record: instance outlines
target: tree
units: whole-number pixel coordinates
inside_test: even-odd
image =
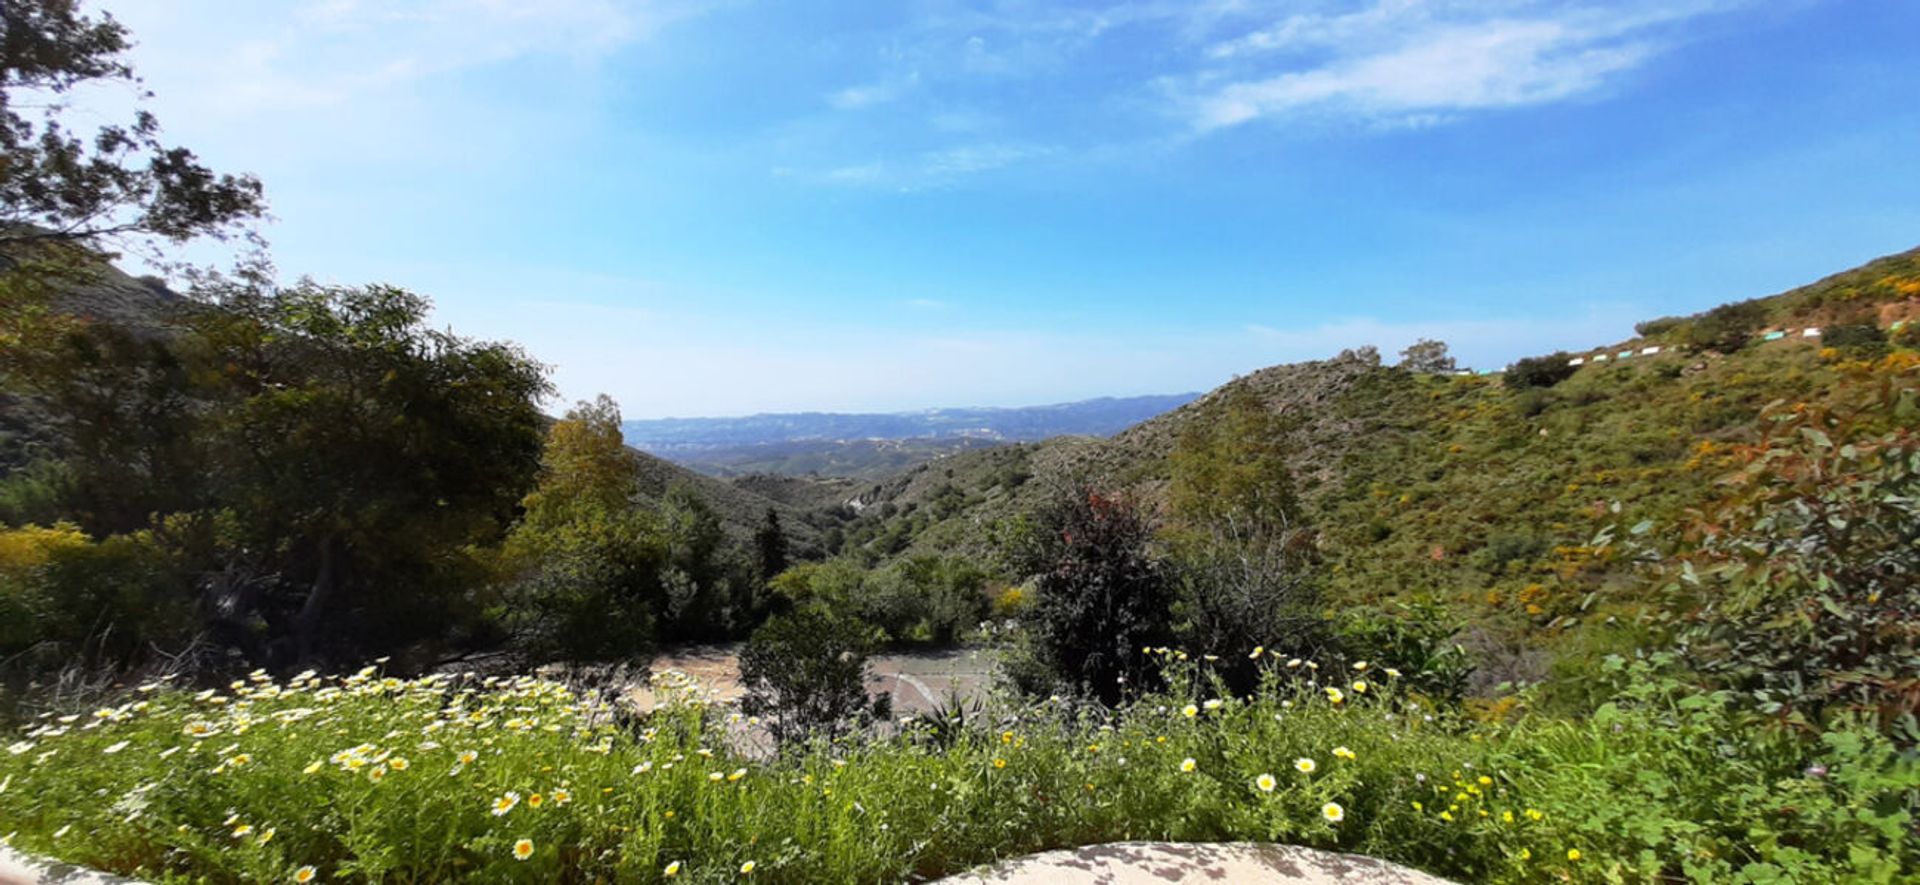
[[[772,619],[755,631],[740,655],[741,680],[746,692],[741,707],[747,714],[764,717],[771,734],[783,747],[811,738],[834,739],[889,713],[891,699],[885,695],[870,699],[864,685],[870,642],[865,630],[852,621],[811,606]]]
[[[1545,388],[1552,387],[1572,376],[1579,367],[1572,365],[1570,355],[1564,351],[1545,356],[1523,358],[1514,363],[1503,375],[1503,385],[1510,389]]]
[[[507,624],[517,648],[535,662],[612,660],[641,653],[655,641],[657,621],[666,607],[663,579],[668,556],[659,515],[636,506],[632,499],[640,478],[640,464],[621,441],[619,408],[604,395],[591,402],[581,402],[548,429],[537,486],[522,500],[523,515],[503,545],[497,566],[507,587]]]
[[[1149,553],[1155,527],[1146,510],[1131,499],[1077,486],[1062,492],[1033,515],[1028,529],[1012,538],[1008,558],[1017,573],[1030,576],[1038,598],[1027,616],[1036,660],[1050,679],[1112,704],[1149,687],[1159,674],[1140,648],[1171,642],[1171,595],[1159,564]]]
[[[759,583],[764,586],[788,568],[789,562],[788,543],[779,521],[778,513],[771,507],[766,510],[764,522],[755,533],[753,540],[756,559],[755,565]]]
[[[209,417],[210,456],[205,480],[230,518],[229,565],[256,572],[258,589],[242,595],[269,620],[269,634],[291,642],[277,657],[305,660],[318,653],[323,635],[346,647],[357,641],[388,645],[435,632],[445,625],[455,583],[446,580],[463,547],[496,540],[536,476],[543,421],[535,402],[548,391],[544,368],[510,345],[469,340],[427,327],[427,300],[386,285],[349,288],[305,284],[285,289],[234,288],[218,293],[220,309],[201,312],[193,346],[198,364],[221,379],[225,401]]]
[[[1402,361],[1399,366],[1415,373],[1432,374],[1449,374],[1457,370],[1456,361],[1449,355],[1447,345],[1441,341],[1422,338],[1401,352]]]
[[[1287,463],[1289,421],[1268,407],[1243,383],[1229,387],[1179,439],[1173,457],[1169,501],[1175,522],[1168,532],[1168,570],[1178,590],[1178,612],[1188,649],[1219,657],[1219,671],[1235,691],[1251,691],[1259,673],[1249,651],[1259,646],[1296,657],[1309,657],[1325,643],[1327,630],[1315,606],[1318,597],[1314,571],[1314,536],[1301,521],[1293,479]]]
[[[522,500],[522,527],[529,540],[538,539],[543,531],[583,519],[630,509],[640,476],[639,463],[624,445],[619,406],[603,393],[591,402],[579,402],[549,428],[542,448],[540,473],[536,487]]]
[[[136,90],[141,99],[148,97],[124,56],[131,44],[127,30],[110,16],[91,17],[80,12],[77,0],[12,0],[0,5],[0,250],[12,251],[24,243],[69,242],[96,244],[125,237],[152,238],[178,243],[200,236],[225,237],[266,211],[260,183],[252,177],[216,174],[187,149],[164,144],[156,117],[141,109],[126,123],[101,125],[89,135],[71,130],[61,123],[74,88],[87,85],[115,85]]]

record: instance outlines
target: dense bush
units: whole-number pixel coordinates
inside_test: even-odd
[[[1766,304],[1758,299],[1721,305],[1691,319],[1673,330],[1675,343],[1697,351],[1710,350],[1726,353],[1740,349],[1767,323],[1769,316]]]
[[[184,580],[177,561],[151,533],[143,532],[95,541],[69,523],[52,526],[0,527],[0,692],[18,695],[28,682],[63,668],[112,671],[132,663],[156,647],[178,653],[193,641],[199,621],[188,596],[178,591]]]
[[[1571,364],[1571,356],[1563,351],[1550,355],[1520,359],[1506,369],[1502,378],[1503,384],[1511,389],[1541,388],[1552,387],[1572,376],[1580,368]]]
[[[1821,342],[1823,346],[1837,349],[1847,356],[1858,359],[1878,359],[1889,351],[1889,339],[1886,332],[1870,321],[1830,325],[1822,330]]]
[[[1243,693],[1252,689],[1258,673],[1246,650],[1259,647],[1290,656],[1311,657],[1324,653],[1329,641],[1319,606],[1320,577],[1315,567],[1315,534],[1303,523],[1288,460],[1292,452],[1289,421],[1266,405],[1243,385],[1236,385],[1208,403],[1206,412],[1181,436],[1170,459],[1169,507],[1174,522],[1163,531],[1163,567],[1175,590],[1175,626],[1184,647],[1223,660],[1220,671],[1232,689]]]
[[[1033,661],[1039,668],[1025,674],[1028,689],[1043,689],[1047,682],[1064,685],[1112,704],[1149,686],[1156,672],[1139,654],[1140,648],[1172,642],[1172,593],[1160,562],[1150,553],[1155,527],[1145,507],[1130,499],[1080,487],[1064,491],[1034,516],[1028,530],[1016,536],[1006,554],[1016,574],[1028,576],[1037,596],[1023,621],[1030,632]]]
[[[755,631],[740,655],[741,682],[746,692],[741,709],[751,716],[762,717],[771,736],[783,746],[806,740],[836,738],[888,715],[890,696],[868,697],[865,680],[870,640],[867,630],[858,624],[817,609],[809,608],[774,617]]]
[[[959,557],[920,556],[907,559],[883,569],[871,570],[846,558],[819,563],[803,563],[776,577],[770,584],[778,605],[789,609],[810,608],[855,621],[876,630],[881,642],[891,646],[952,645],[980,624],[988,613],[987,572]]]
[[[1920,736],[1920,546],[1920,411],[1914,390],[1888,385],[1866,407],[1840,413],[1821,408],[1802,408],[1782,413],[1767,441],[1746,451],[1739,493],[1706,516],[1699,544],[1676,563],[1680,641],[1695,665],[1757,701],[1764,711],[1812,724],[1837,711],[1870,711],[1917,742]]]

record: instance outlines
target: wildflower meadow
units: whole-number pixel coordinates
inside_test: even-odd
[[[222,690],[191,691],[156,681],[95,712],[44,716],[0,752],[0,823],[15,848],[157,881],[892,881],[928,879],[1033,850],[1120,840],[1277,841],[1372,855],[1469,881],[1641,881],[1678,876],[1704,881],[1894,881],[1911,877],[1920,857],[1910,804],[1920,787],[1920,766],[1868,726],[1837,729],[1815,742],[1738,724],[1724,699],[1661,679],[1654,665],[1610,662],[1620,696],[1583,720],[1521,716],[1509,724],[1479,722],[1402,689],[1397,674],[1358,662],[1324,665],[1267,658],[1260,690],[1244,700],[1215,694],[1204,660],[1181,661],[1147,650],[1167,663],[1169,689],[1115,710],[1054,698],[899,720],[882,729],[778,752],[757,746],[741,718],[671,671],[653,680],[666,704],[642,714],[615,698],[532,677],[383,677],[374,667],[340,678],[305,673],[282,684],[259,672]]]

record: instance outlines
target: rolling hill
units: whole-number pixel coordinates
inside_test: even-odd
[[[1306,516],[1318,531],[1328,600],[1339,607],[1442,604],[1475,627],[1469,632],[1524,667],[1541,637],[1610,618],[1608,591],[1635,581],[1618,550],[1592,541],[1602,530],[1645,522],[1672,529],[1718,495],[1719,481],[1735,466],[1734,447],[1760,436],[1763,409],[1773,402],[1822,402],[1915,368],[1913,319],[1920,318],[1920,249],[1894,255],[1793,290],[1691,316],[1644,322],[1641,336],[1595,348],[1567,379],[1546,388],[1504,383],[1501,376],[1429,375],[1381,365],[1367,354],[1266,368],[1106,439],[1064,438],[960,454],[860,487],[841,529],[848,552],[878,561],[913,553],[987,554],[989,527],[1017,516],[1047,495],[1078,480],[1160,501],[1171,473],[1169,457],[1182,434],[1202,422],[1229,388],[1248,388],[1271,409],[1291,418],[1290,460]]]
[[[1084,400],[1076,402],[1017,408],[953,408],[897,413],[779,413],[730,418],[672,418],[625,421],[622,428],[629,445],[713,476],[731,476],[755,473],[875,478],[937,458],[1011,442],[1034,441],[1057,436],[1105,436],[1193,400],[1197,393]]]

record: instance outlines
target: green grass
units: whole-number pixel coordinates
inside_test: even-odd
[[[1476,723],[1403,694],[1380,669],[1323,673],[1344,688],[1339,704],[1277,660],[1259,696],[1210,706],[1194,661],[1170,667],[1177,688],[1111,714],[1061,701],[1014,704],[960,724],[913,722],[893,734],[810,748],[781,758],[745,758],[727,750],[731,715],[691,695],[645,718],[629,719],[603,700],[531,678],[484,682],[382,679],[372,673],[275,685],[261,676],[220,694],[147,686],[124,704],[72,719],[46,718],[0,754],[0,820],[15,847],[118,872],[167,881],[288,881],[309,864],[324,881],[657,881],[677,861],[677,881],[889,881],[957,872],[978,863],[1054,847],[1132,839],[1280,841],[1371,854],[1467,881],[1635,881],[1688,874],[1707,880],[1891,881],[1920,863],[1912,818],[1920,771],[1867,729],[1844,729],[1815,742],[1750,726],[1714,696],[1685,693],[1644,667],[1618,671],[1621,696],[1594,716],[1572,721],[1515,714],[1512,724]]]

